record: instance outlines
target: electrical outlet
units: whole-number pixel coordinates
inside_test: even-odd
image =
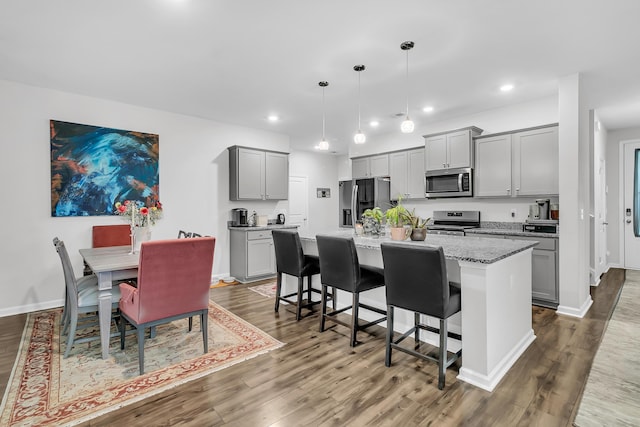
[[[517,211],[516,209],[511,209],[510,214],[511,212],[511,217],[514,218],[516,217]]]

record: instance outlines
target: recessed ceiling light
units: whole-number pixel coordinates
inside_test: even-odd
[[[267,117],[268,121],[272,122],[276,122],[279,121],[279,117],[276,115],[270,115]]]
[[[431,106],[426,106],[423,108],[423,112],[428,113],[435,111],[433,110],[435,109]]]
[[[379,126],[379,122],[375,120],[373,120],[369,122],[369,124],[371,127],[375,127]]]
[[[502,92],[506,92],[511,91],[514,87],[514,85],[512,84],[505,84],[501,86],[500,89]]]

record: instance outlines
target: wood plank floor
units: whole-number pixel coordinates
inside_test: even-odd
[[[533,325],[537,338],[491,394],[456,379],[457,365],[448,369],[445,390],[437,390],[437,369],[434,363],[420,361],[401,352],[395,352],[392,367],[384,367],[384,328],[374,327],[372,334],[360,333],[359,338],[362,343],[353,349],[348,346],[348,330],[340,325],[319,334],[317,312],[296,323],[291,307],[281,306],[279,314],[273,312],[273,301],[247,289],[250,284],[211,289],[213,300],[285,343],[284,347],[110,413],[84,424],[95,426],[125,425],[130,426],[381,426],[568,426],[572,423],[586,379],[605,326],[624,280],[624,270],[610,269],[598,288],[592,288],[593,305],[584,319],[556,315],[554,310],[532,307]],[[0,393],[4,391],[18,346],[25,316],[0,317]]]

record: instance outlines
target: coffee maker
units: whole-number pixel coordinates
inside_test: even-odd
[[[231,225],[241,227],[248,226],[248,216],[247,209],[243,208],[235,208],[231,210]]]
[[[549,215],[550,199],[536,199],[536,204],[538,205],[539,215],[539,219],[542,220],[548,220],[550,219]]]

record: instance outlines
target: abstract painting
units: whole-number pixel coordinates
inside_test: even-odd
[[[110,215],[114,213],[114,203],[126,200],[140,200],[147,206],[152,206],[159,201],[159,175],[158,171],[159,149],[159,135],[51,120],[50,121],[51,165],[51,215],[55,217]]]

